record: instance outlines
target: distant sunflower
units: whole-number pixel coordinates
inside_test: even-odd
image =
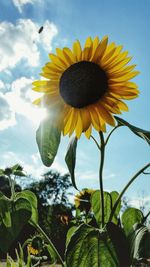
[[[89,211],[91,208],[91,202],[90,204],[91,195],[96,191],[92,189],[83,189],[83,190],[78,193],[80,194],[75,195],[75,200],[74,198],[75,206],[75,207],[79,209],[80,211],[84,211],[89,212]]]
[[[47,107],[50,112],[53,112],[58,119],[57,123],[64,135],[69,134],[69,137],[74,131],[78,139],[83,131],[88,138],[90,138],[92,126],[98,131],[106,132],[106,124],[115,125],[113,114],[119,114],[123,111],[128,111],[128,106],[120,99],[129,100],[138,97],[139,92],[136,83],[129,81],[136,76],[139,72],[134,70],[136,65],[128,65],[128,64],[132,57],[128,57],[128,51],[122,52],[122,46],[118,46],[114,43],[108,44],[108,37],[106,36],[100,41],[98,37],[93,40],[89,36],[86,41],[84,47],[82,50],[79,40],[75,41],[73,45],[73,49],[65,48],[61,49],[57,48],[56,51],[57,55],[49,54],[51,61],[46,64],[42,70],[41,76],[43,76],[48,80],[40,80],[33,82],[34,87],[33,90],[44,93],[42,97],[34,101],[35,104]]]

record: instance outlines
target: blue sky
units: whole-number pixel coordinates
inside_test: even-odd
[[[0,146],[1,154],[0,163],[1,167],[10,166],[18,162],[22,164],[27,172],[38,178],[43,172],[49,169],[44,167],[40,159],[35,139],[35,133],[39,123],[40,118],[44,115],[44,111],[39,111],[35,109],[31,103],[35,96],[34,92],[31,91],[31,82],[39,77],[40,69],[48,60],[48,52],[55,52],[55,48],[66,46],[71,47],[72,43],[75,39],[79,39],[82,44],[89,35],[93,37],[97,35],[101,38],[108,34],[110,43],[114,41],[118,44],[123,44],[125,50],[128,50],[133,57],[132,62],[136,64],[141,74],[133,80],[139,85],[141,93],[140,97],[127,103],[129,107],[130,112],[122,114],[122,117],[131,123],[142,128],[150,130],[150,104],[149,106],[150,92],[149,72],[150,66],[150,52],[149,48],[150,40],[150,32],[148,31],[150,24],[149,14],[150,10],[150,0],[145,0],[141,1],[133,0],[119,1],[121,0],[95,0],[91,1],[87,0],[44,0],[1,0],[0,5],[0,55],[1,59],[0,70],[0,102],[1,106],[0,115],[0,138],[1,142]],[[136,171],[149,161],[150,156],[148,144],[134,135],[127,128],[123,127],[115,132],[107,148],[107,152],[104,175],[104,186],[106,190],[116,190],[120,191],[123,186]],[[87,187],[98,188],[98,176],[99,154],[93,142],[89,141],[82,137],[78,144],[76,174],[79,188]],[[132,198],[135,203],[144,191],[146,201],[150,202],[149,189],[150,184],[148,175],[142,175],[132,186],[128,192],[128,196]],[[69,138],[62,138],[58,154],[52,167],[63,173],[67,171],[64,159],[65,152],[68,144]],[[41,25],[44,25],[44,31],[39,35],[38,30]]]

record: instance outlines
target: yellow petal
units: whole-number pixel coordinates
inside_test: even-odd
[[[86,137],[89,139],[91,135],[92,129],[91,125],[85,132],[84,132]]]
[[[101,115],[96,105],[95,104],[94,108],[97,114],[99,120],[100,130],[104,132],[106,131],[105,123],[104,120],[103,120]]]
[[[120,53],[123,47],[124,46],[119,46],[117,47],[116,48],[114,54],[105,62],[103,64],[104,68],[106,65],[106,67],[112,63],[113,62],[117,60],[118,58],[119,56],[120,58]]]
[[[85,46],[83,47],[88,48],[86,47],[91,47],[93,42],[92,41],[91,37],[89,37],[86,39]]]
[[[73,114],[74,116],[74,110],[72,107],[70,111],[68,114],[64,128],[63,133],[65,135],[69,133],[72,122],[72,121],[74,118]]]
[[[82,60],[84,61],[88,61],[90,59],[91,55],[91,49],[87,47],[88,48],[84,48],[82,52]]]
[[[33,101],[34,106],[35,105],[41,105],[41,104],[43,97],[40,98],[36,99]]]
[[[108,54],[109,56],[109,54],[112,50],[116,49],[116,45],[113,41],[113,43],[109,44],[106,49],[102,58],[104,58],[107,59],[105,58],[109,59]]]
[[[107,110],[108,109],[105,109],[103,105],[101,104],[103,103],[99,103],[99,105],[97,105],[99,112],[101,116],[104,121],[105,122],[113,126],[115,125],[115,121],[113,117]]]
[[[117,56],[119,57],[117,58],[110,63],[106,65],[108,66],[106,66],[107,68],[107,70],[109,70],[115,67],[116,66],[122,67],[126,65],[132,58],[133,57],[126,57],[125,54],[121,56]]]
[[[97,113],[94,108],[94,107],[91,106],[93,105],[87,107],[89,111],[91,117],[91,121],[94,128],[98,131],[100,131],[100,124],[99,119]]]
[[[78,115],[78,111],[77,113],[75,108],[73,109],[74,111],[73,110],[74,115],[73,113],[73,118],[69,133],[69,138],[71,136],[75,129],[77,123]]]
[[[104,52],[106,49],[108,41],[108,37],[106,35],[99,44],[95,52],[93,57],[92,58],[92,62],[96,62],[103,56]]]
[[[75,131],[76,133],[76,137],[79,139],[82,133],[82,128],[83,130],[82,126],[83,128],[82,123],[82,122],[80,114],[80,109],[78,109],[78,117],[76,126]]]
[[[91,120],[89,112],[87,108],[84,108],[80,109],[81,118],[83,127],[83,131],[86,131],[89,127],[90,123],[91,125]]]
[[[135,71],[128,73],[120,77],[115,78],[111,78],[110,81],[111,82],[112,81],[117,83],[126,81],[131,79],[138,75],[140,72],[138,71]]]
[[[58,56],[62,61],[63,59],[63,61],[66,65],[67,68],[70,64],[70,62],[68,62],[68,61],[65,55],[64,56],[64,51],[58,48],[56,48],[56,51]]]
[[[82,50],[81,46],[79,41],[77,40],[78,41],[74,42],[73,46],[73,50],[74,56],[75,56],[77,61],[80,61],[81,60]]]
[[[67,61],[70,65],[75,63],[76,61],[76,60],[71,50],[70,49],[65,47],[64,49],[63,47],[63,52],[65,56]]]
[[[64,71],[66,68],[66,63],[61,59],[57,56],[53,54],[49,54],[49,56],[51,60],[56,66],[61,67]]]
[[[62,73],[62,72],[64,68],[60,66],[55,65],[53,62],[49,62],[43,67],[48,67],[50,70]]]
[[[91,58],[92,59],[94,55],[96,50],[99,43],[99,37],[98,39],[97,35],[93,41],[92,53]]]
[[[108,52],[110,53],[108,53],[103,57],[101,58],[99,63],[103,66],[105,63],[106,61],[107,63],[107,60],[111,58],[115,52],[116,48],[114,47],[115,48],[111,48],[113,49]]]
[[[136,66],[137,65],[132,65],[125,67],[121,68],[123,67],[119,65],[114,68],[112,68],[106,72],[110,73],[108,74],[111,75],[111,73],[113,77],[118,77],[122,75],[127,73],[128,72],[132,71]]]

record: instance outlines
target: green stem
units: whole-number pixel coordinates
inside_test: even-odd
[[[135,174],[130,180],[124,188],[118,197],[111,212],[110,216],[109,221],[111,221],[118,205],[122,197],[128,188],[138,176],[142,173],[143,173],[143,171],[149,167],[150,167],[150,163],[149,163],[146,165]]]
[[[97,146],[100,151],[101,149],[101,148],[96,139],[91,135],[92,140],[93,139]]]
[[[122,125],[118,125],[112,129],[108,135],[105,142],[105,147],[108,142],[110,138],[110,137],[115,130],[121,126]]]
[[[50,239],[40,226],[32,221],[32,223],[38,231],[38,232],[42,234],[45,239],[50,245],[56,254],[61,263],[63,267],[65,267],[64,263],[59,253],[55,247]]]
[[[144,223],[147,219],[150,214],[150,210],[145,217],[143,219],[142,223]]]
[[[14,186],[15,188],[15,181],[10,177],[12,176],[8,175],[9,184],[11,191],[11,197],[10,197],[13,201],[15,192]]]
[[[104,227],[104,199],[103,184],[103,172],[104,162],[105,150],[105,146],[104,137],[102,132],[98,133],[100,134],[101,146],[101,159],[99,172],[99,176],[100,192],[100,196],[101,194],[100,201],[102,209],[102,227]]]

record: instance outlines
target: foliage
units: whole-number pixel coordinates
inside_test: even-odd
[[[40,266],[43,257],[41,253],[44,249],[49,253],[52,263],[59,262],[64,267],[98,267],[135,267],[144,262],[148,263],[150,256],[150,230],[146,224],[150,211],[145,217],[141,210],[133,207],[127,207],[122,213],[122,200],[125,192],[140,174],[145,173],[145,170],[150,167],[150,162],[141,168],[129,181],[120,193],[116,191],[110,192],[103,191],[103,171],[105,155],[105,149],[111,135],[115,129],[121,126],[126,126],[137,136],[149,143],[150,132],[134,126],[119,117],[115,117],[118,124],[105,138],[102,132],[99,133],[100,139],[100,146],[94,137],[92,138],[100,151],[101,156],[99,176],[100,190],[92,190],[88,189],[84,190],[78,194],[78,202],[83,202],[82,205],[76,205],[77,207],[75,216],[72,215],[72,207],[69,203],[67,191],[71,186],[68,174],[64,175],[50,171],[43,175],[42,181],[32,183],[27,189],[17,193],[15,180],[16,176],[24,176],[23,168],[18,165],[0,171],[3,192],[0,193],[0,250],[7,252],[10,246],[27,224],[30,224],[41,234],[26,241],[28,245],[28,252],[27,263],[23,257],[23,251],[20,246],[20,255],[17,251],[17,259],[19,266]],[[60,134],[53,124],[48,124],[49,120],[47,118],[40,126],[37,132],[37,141],[42,160],[46,166],[50,166],[55,158],[60,141]],[[65,158],[71,177],[73,185],[76,189],[75,172],[77,140],[75,137],[69,145]],[[8,256],[7,261],[7,266],[15,266],[14,261]],[[87,199],[84,198],[83,191],[85,195],[90,192]],[[84,202],[88,203],[88,208],[84,208]],[[63,250],[66,242],[66,251]],[[42,225],[43,229],[39,226]]]
[[[37,197],[42,205],[54,204],[58,204],[61,203],[65,205],[69,205],[69,202],[67,194],[67,190],[71,188],[72,185],[70,181],[70,177],[69,174],[61,175],[60,174],[60,173],[52,171],[49,171],[43,175],[43,180],[42,178],[39,182],[35,182],[31,184],[27,187],[27,189],[33,192]]]

